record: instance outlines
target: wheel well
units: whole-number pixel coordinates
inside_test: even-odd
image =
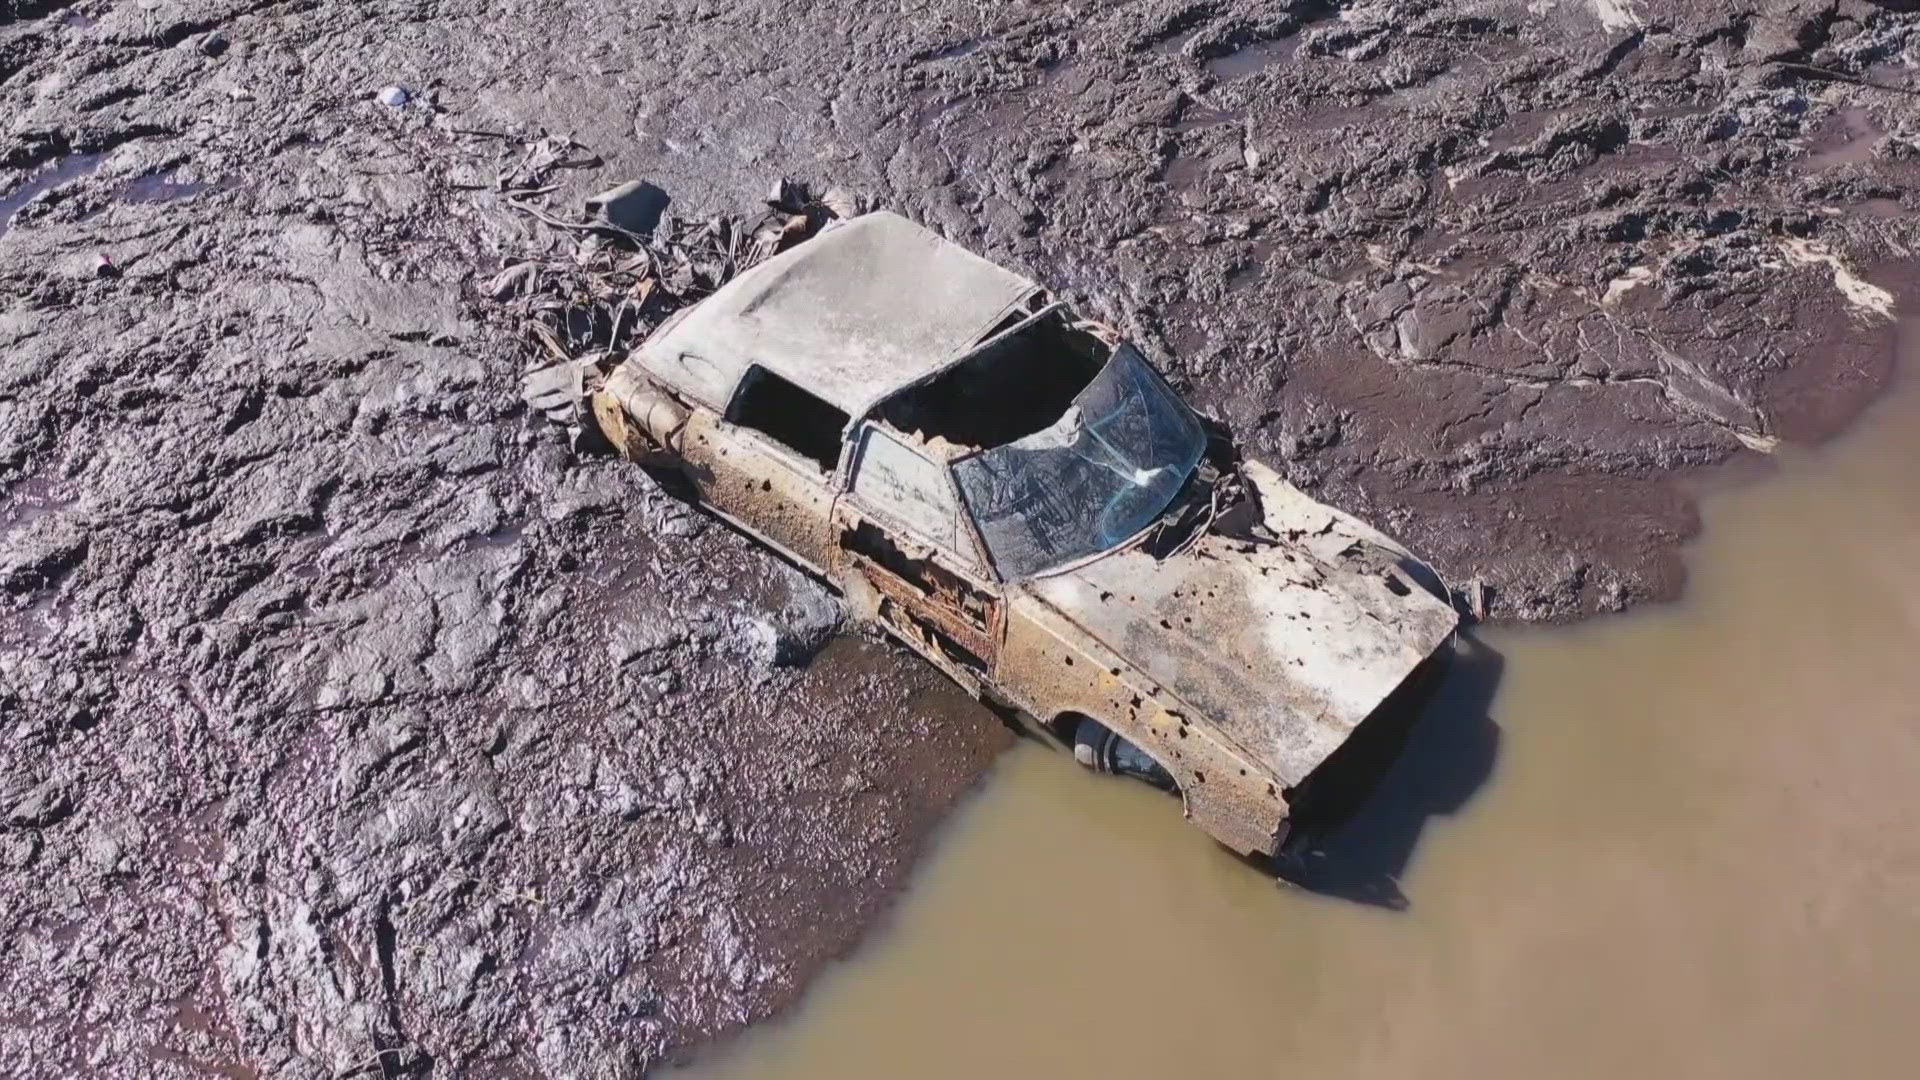
[[[1047,728],[1070,752],[1075,748],[1076,730],[1082,720],[1090,720],[1104,728],[1123,744],[1132,748],[1152,762],[1165,776],[1165,781],[1171,785],[1171,791],[1184,799],[1184,789],[1172,770],[1160,755],[1136,743],[1098,717],[1075,711],[1062,711],[1047,723]]]
[[[1055,715],[1046,725],[1049,732],[1069,749],[1073,746],[1077,727],[1081,719],[1097,719],[1076,711],[1064,711]]]

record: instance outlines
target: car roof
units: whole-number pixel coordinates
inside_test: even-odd
[[[875,212],[848,220],[738,276],[643,346],[638,356],[646,370],[717,411],[724,409],[742,375],[755,363],[856,417],[884,397],[939,370],[969,348],[1038,286],[893,213]]]

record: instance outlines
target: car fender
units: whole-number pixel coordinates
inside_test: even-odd
[[[1160,764],[1174,779],[1188,818],[1241,854],[1271,853],[1277,845],[1289,810],[1284,790],[1178,697],[1024,589],[1010,597],[1005,643],[996,672],[996,684],[1011,702],[1052,727],[1066,713],[1090,717],[1112,729]]]

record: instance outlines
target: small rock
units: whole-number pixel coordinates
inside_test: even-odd
[[[383,89],[377,94],[377,99],[381,104],[394,108],[400,108],[408,104],[411,98],[410,92],[403,87],[395,85]]]
[[[635,821],[644,814],[648,806],[648,801],[640,790],[629,783],[623,781],[601,788],[597,793],[599,802],[603,810],[626,821]]]
[[[39,851],[40,841],[31,833],[19,832],[0,833],[0,868],[14,870],[23,869],[31,865]]]
[[[42,828],[55,824],[69,816],[74,806],[70,794],[54,781],[48,780],[30,791],[7,811],[7,823],[20,828]]]
[[[129,866],[125,845],[111,833],[98,829],[89,830],[83,842],[82,854],[87,863],[98,873],[109,876],[125,872]]]
[[[837,600],[822,587],[796,573],[787,576],[784,583],[788,591],[788,600],[776,613],[750,619],[746,628],[749,652],[763,667],[801,666],[807,663],[839,629],[844,619],[844,612]]]
[[[585,208],[589,215],[630,233],[645,235],[653,232],[672,200],[662,188],[649,182],[635,180],[626,182],[598,194],[586,201]]]

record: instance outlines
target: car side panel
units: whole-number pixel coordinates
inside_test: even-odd
[[[963,569],[951,556],[913,540],[857,506],[852,496],[843,497],[836,506],[836,579],[843,590],[849,611],[858,618],[877,623],[978,696],[995,666],[1004,624],[1004,607],[998,587]]]
[[[1174,778],[1182,794],[1189,818],[1227,846],[1243,854],[1272,853],[1282,838],[1288,811],[1286,799],[1275,783],[1173,695],[1028,592],[1015,589],[1007,605],[1006,629],[995,681],[1004,696],[1046,724],[1065,712],[1079,713],[1102,722],[1158,761]]]
[[[680,438],[680,450],[687,471],[704,502],[713,509],[818,574],[825,575],[835,563],[832,514],[834,496],[831,479],[793,455],[773,448],[760,434],[726,423],[705,407],[695,407]]]

